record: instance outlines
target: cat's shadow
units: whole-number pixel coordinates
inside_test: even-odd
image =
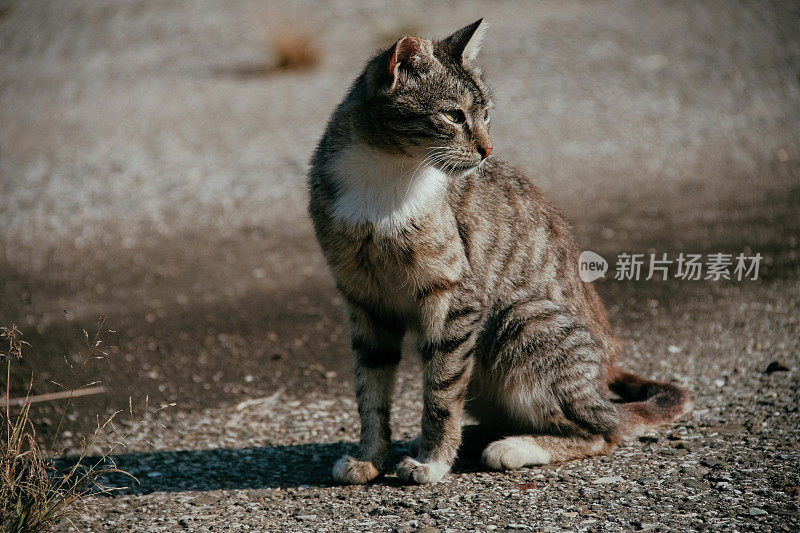
[[[221,448],[201,450],[119,454],[113,456],[113,465],[134,477],[117,474],[109,474],[100,479],[101,483],[114,489],[109,494],[144,494],[156,492],[169,492],[282,488],[303,489],[313,487],[326,487],[338,485],[331,476],[332,465],[341,455],[355,452],[356,444],[349,442],[338,442],[240,448]],[[453,471],[457,473],[477,471],[481,469],[479,463],[471,455],[457,461]],[[393,446],[394,465],[409,453],[409,441],[394,441]],[[400,484],[398,479],[391,474],[374,481],[380,484]],[[57,461],[57,467],[62,468],[74,465],[75,457],[67,457]],[[89,457],[84,459],[83,464],[93,464],[102,458]]]

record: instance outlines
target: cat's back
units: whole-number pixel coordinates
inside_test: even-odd
[[[500,160],[489,160],[477,170],[453,185],[450,197],[450,203],[471,271],[490,297],[491,308],[500,309],[526,300],[547,300],[559,305],[581,319],[612,350],[613,344],[603,306],[593,286],[582,281],[577,272],[579,249],[570,225],[559,211],[527,175]]]

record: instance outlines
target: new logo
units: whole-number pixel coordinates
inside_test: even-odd
[[[587,282],[592,282],[605,275],[608,269],[608,263],[603,257],[596,253],[588,250],[581,253],[578,260],[579,274],[582,281]]]

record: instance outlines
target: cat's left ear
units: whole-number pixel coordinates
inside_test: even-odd
[[[473,61],[479,52],[482,40],[489,25],[482,18],[477,21],[457,31],[442,41],[451,48],[453,56],[460,59],[464,64]]]
[[[432,42],[418,37],[406,36],[397,41],[394,47],[389,62],[389,72],[392,77],[392,89],[396,86],[400,77],[401,71],[412,72],[422,67],[429,62],[434,60]]]

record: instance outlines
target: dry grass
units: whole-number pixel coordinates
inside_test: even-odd
[[[106,474],[117,473],[133,477],[114,466],[111,455],[118,446],[123,446],[126,439],[138,426],[134,424],[125,436],[117,437],[113,421],[120,411],[113,414],[103,423],[99,423],[89,440],[83,439],[80,455],[65,468],[57,469],[50,458],[45,455],[38,441],[34,422],[30,416],[30,401],[25,401],[13,420],[10,411],[10,390],[7,385],[5,399],[6,409],[5,420],[7,439],[0,446],[0,521],[3,531],[17,533],[45,531],[69,515],[75,505],[90,495],[120,490],[125,487],[109,487],[101,484],[98,479]],[[74,379],[79,382],[90,362],[106,356],[100,336],[104,322],[100,318],[97,332],[92,339],[84,329],[86,346],[77,365],[69,367]],[[7,362],[7,378],[10,382],[12,360],[21,360],[26,342],[21,339],[22,334],[16,326],[0,328],[0,336],[8,346],[0,354],[0,363]],[[96,383],[92,383],[71,389],[51,447],[53,447],[77,392]],[[106,450],[97,458],[88,458],[89,451],[95,449],[103,441]],[[162,406],[151,412],[146,405],[143,423]],[[133,420],[133,407],[130,401],[130,413]]]
[[[22,351],[24,346],[29,346],[29,343],[21,340],[22,334],[15,324],[10,327],[4,326],[0,327],[0,339],[3,339],[3,344],[7,344],[7,348],[2,352],[0,352],[0,364],[5,361],[7,365],[6,384],[6,403],[5,401],[6,410],[7,442],[10,442],[11,436],[10,409],[10,387],[11,365],[12,361],[16,359],[18,361],[22,359]]]
[[[0,0],[0,20],[4,19],[10,16],[14,10],[14,3],[10,0]]]
[[[263,39],[265,46],[273,57],[272,61],[237,65],[220,69],[217,74],[226,75],[232,75],[239,78],[259,78],[282,72],[308,70],[314,67],[321,61],[322,53],[314,38],[310,34],[299,32],[285,32],[275,36],[266,34]]]
[[[321,59],[321,51],[311,36],[306,34],[295,32],[291,32],[278,35],[271,39],[270,46],[275,58],[274,68],[278,70],[302,70],[311,68],[317,65]]]
[[[0,461],[0,522],[6,532],[26,532],[45,531],[68,515],[73,505],[90,494],[114,491],[97,483],[98,476],[113,472],[126,473],[111,466],[107,466],[105,461],[87,465],[80,461],[64,471],[58,471],[44,455],[37,441],[35,427],[29,415],[30,404],[25,404],[15,419],[9,441],[2,446]]]

